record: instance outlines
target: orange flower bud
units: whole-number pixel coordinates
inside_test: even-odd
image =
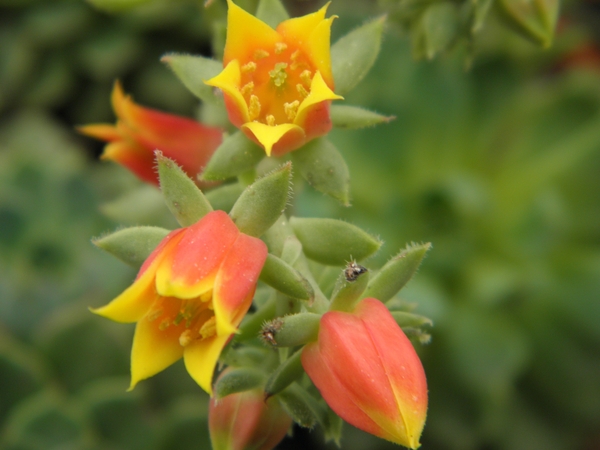
[[[330,101],[343,98],[333,92],[334,85],[330,57],[330,28],[334,17],[325,18],[327,5],[316,12],[302,17],[285,20],[274,29],[228,0],[228,14],[227,35],[224,56],[224,70],[205,84],[222,89],[231,122],[253,140],[265,149],[268,156],[272,154],[279,156],[296,149],[313,138],[327,134],[332,126],[329,114]]]
[[[272,397],[265,401],[263,390],[253,390],[229,395],[219,400],[211,399],[209,409],[209,428],[212,445],[214,450],[271,450],[283,439],[292,423],[292,419],[284,410],[276,398]]]
[[[368,298],[360,302],[352,312],[331,311],[324,314],[321,320],[318,340],[303,348],[302,359],[303,367],[330,407],[345,421],[369,433],[413,449],[419,448],[419,439],[425,422],[427,409],[427,388],[425,374],[421,363],[412,345],[383,303],[373,298]]]
[[[201,172],[222,140],[223,129],[205,126],[191,119],[162,112],[137,105],[130,96],[125,95],[118,80],[113,87],[112,103],[117,119],[116,125],[106,124],[93,124],[77,128],[81,133],[107,142],[101,158],[115,161],[124,166],[144,181],[158,186],[158,177],[155,169],[154,150],[160,150],[167,157],[176,161],[191,178],[195,180],[197,174]]]
[[[131,390],[139,381],[156,374],[183,357],[187,371],[204,390],[210,393],[213,372],[221,352],[251,305],[258,278],[267,256],[267,247],[261,240],[241,233],[228,215],[222,211],[212,211],[192,226],[173,231],[164,239],[143,264],[134,283],[108,305],[92,311],[117,322],[137,322],[133,343],[131,366]]]

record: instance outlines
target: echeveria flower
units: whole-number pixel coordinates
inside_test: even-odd
[[[158,179],[154,154],[155,150],[160,150],[167,157],[177,162],[193,180],[200,173],[222,140],[223,129],[205,126],[191,119],[143,107],[133,102],[130,96],[125,95],[118,80],[114,86],[111,100],[117,119],[117,124],[94,124],[78,127],[78,131],[84,134],[108,142],[101,158],[115,161],[127,168],[144,181],[158,185]]]
[[[421,363],[412,345],[383,303],[373,298],[369,298],[360,302],[352,312],[331,311],[324,314],[321,320],[317,342],[309,344],[303,349],[302,358],[303,367],[330,407],[344,420],[362,430],[388,440],[414,449],[419,447],[419,439],[425,422],[427,409],[427,388],[425,374]]]
[[[241,233],[227,214],[222,211],[212,211],[192,226],[173,231],[164,239],[143,264],[134,283],[109,304],[93,311],[98,314],[119,322],[137,322],[131,356],[131,390],[139,381],[156,374],[183,357],[187,371],[204,390],[211,394],[212,375],[220,353],[250,307],[258,278],[267,255],[266,245],[259,239]]]
[[[228,0],[228,17],[226,42],[223,62],[225,70],[205,83],[223,90],[230,121],[250,138],[263,147],[268,155],[280,155],[296,149],[311,139],[328,133],[332,126],[329,114],[330,101],[343,98],[333,92],[334,86],[330,58],[330,28],[334,17],[325,18],[327,5],[316,12],[302,17],[285,20],[274,29]]]
[[[273,397],[265,400],[263,389],[256,389],[229,395],[219,400],[212,398],[209,407],[209,429],[213,450],[272,450],[285,436],[292,423],[292,419],[281,406],[277,399]]]

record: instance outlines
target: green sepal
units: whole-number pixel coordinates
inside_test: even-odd
[[[350,206],[350,179],[349,170],[344,159],[338,150],[326,137],[313,140],[301,148],[293,152],[291,156],[295,166],[305,180],[317,190],[331,196],[346,206]]]
[[[420,20],[414,28],[412,33],[413,53],[416,58],[424,58],[433,59],[436,55],[450,48],[457,38],[459,31],[459,14],[458,9],[452,2],[442,2],[440,3],[435,3],[427,7]]]
[[[159,177],[160,187],[168,207],[180,225],[184,227],[192,225],[214,209],[213,208],[202,192],[181,168],[172,160],[163,156],[161,152],[155,151]]]
[[[297,380],[303,375],[304,371],[301,361],[302,348],[300,349],[278,366],[278,368],[271,375],[266,382],[264,390],[267,398],[276,394],[277,394],[286,388],[292,383]]]
[[[263,337],[267,330],[272,334],[273,341],[270,341],[271,344],[276,343],[276,347],[292,347],[308,343],[317,339],[321,315],[313,313],[301,312],[302,313],[293,314],[277,318],[270,322],[265,323],[263,327]]]
[[[254,168],[265,156],[264,150],[250,140],[240,131],[228,136],[227,136],[216,150],[201,175],[201,179],[207,181],[217,181],[235,177]]]
[[[244,187],[239,183],[235,182],[212,189],[206,193],[206,197],[216,211],[217,210],[230,211],[233,206],[243,191]]]
[[[168,234],[170,231],[163,228],[148,226],[141,226],[122,229],[115,232],[92,240],[94,245],[111,254],[132,267],[139,268],[151,253]]]
[[[214,93],[214,88],[203,82],[212,78],[219,74],[223,69],[223,64],[213,59],[200,56],[195,56],[182,54],[170,53],[162,57],[161,61],[167,64],[188,90],[197,97],[207,103],[216,103],[221,101]]]
[[[251,236],[260,236],[264,233],[274,224],[284,211],[290,194],[291,164],[288,162],[276,170],[259,179],[245,189],[231,210],[230,215],[240,231]]]
[[[260,0],[256,12],[255,16],[274,29],[283,21],[289,19],[289,15],[285,8],[279,0]]]
[[[374,126],[383,123],[388,123],[396,118],[393,116],[387,116],[358,107],[346,105],[331,105],[330,110],[330,116],[334,127],[345,129],[357,129]]]
[[[283,407],[297,425],[306,428],[312,428],[317,422],[324,423],[325,419],[324,417],[325,413],[322,407],[318,403],[316,399],[309,394],[306,390],[301,387],[297,383],[293,383],[284,390],[279,393],[277,397],[280,401]]]
[[[547,49],[552,43],[557,22],[560,3],[559,0],[500,0],[499,4],[500,8],[509,24],[519,31],[525,37],[537,43]]]
[[[290,297],[302,300],[312,301],[314,298],[314,292],[309,282],[295,269],[281,259],[269,253],[260,275],[260,280],[282,293]]]
[[[293,235],[286,238],[283,247],[281,255],[281,259],[287,263],[291,265],[295,265],[300,258],[302,254],[302,245],[296,236]]]
[[[411,313],[403,311],[391,311],[392,316],[400,327],[403,328],[409,327],[412,328],[418,328],[426,325],[429,326],[433,326],[433,322],[428,318],[424,316]]]
[[[263,325],[266,321],[270,320],[275,316],[276,310],[275,292],[272,291],[273,298],[269,299],[262,307],[252,314],[247,314],[244,318],[235,337],[235,341],[242,341],[254,338],[256,338],[261,330]]]
[[[221,376],[220,376],[214,386],[214,395],[217,400],[232,394],[259,388],[262,388],[266,379],[265,374],[260,370],[244,367],[246,368],[238,368],[229,370]]]
[[[306,256],[324,264],[342,266],[352,260],[362,260],[375,253],[383,243],[356,226],[340,220],[324,218],[301,218],[291,217],[290,222],[295,233],[302,244]]]
[[[339,279],[331,299],[330,310],[351,311],[367,287],[370,277],[369,272],[364,272],[356,277],[353,281],[348,281],[343,273]]]
[[[372,297],[384,302],[395,296],[408,282],[413,277],[425,256],[427,252],[431,247],[430,243],[424,244],[412,244],[389,261],[373,276],[366,290],[363,295],[363,298]]]
[[[372,67],[380,51],[383,28],[385,17],[382,17],[369,22],[354,30],[338,40],[331,48],[331,58],[332,68],[335,84],[335,92],[340,95],[344,95],[353,89],[366,75]]]
[[[339,449],[341,446],[341,439],[342,435],[343,421],[332,409],[328,407],[326,414],[326,421],[323,426],[323,430],[325,437],[325,442],[333,441]]]

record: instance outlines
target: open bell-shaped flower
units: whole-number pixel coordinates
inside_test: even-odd
[[[80,133],[108,142],[100,158],[114,161],[124,166],[144,181],[158,186],[158,178],[155,166],[154,150],[159,150],[167,157],[177,162],[193,180],[200,173],[222,141],[223,129],[205,126],[191,119],[140,106],[133,101],[130,96],[125,94],[118,80],[114,86],[111,99],[113,108],[117,118],[117,124],[94,124],[77,127]]]
[[[301,364],[332,410],[347,422],[369,433],[413,449],[419,448],[419,440],[425,421],[427,409],[427,385],[423,367],[412,345],[383,303],[373,298],[367,298],[359,303],[351,312],[329,311],[321,317],[318,341],[308,344],[303,350]]]
[[[263,147],[268,155],[281,155],[296,149],[312,139],[328,133],[332,126],[329,114],[330,101],[343,98],[335,94],[330,58],[330,28],[334,17],[325,18],[327,5],[316,12],[308,15],[283,21],[274,29],[228,0],[227,36],[223,61],[224,70],[205,84],[222,89],[230,121],[250,138]]]
[[[93,310],[97,314],[119,322],[137,322],[131,356],[131,390],[139,381],[156,374],[183,357],[187,371],[206,392],[211,393],[211,383],[214,369],[221,352],[251,305],[258,278],[267,256],[267,247],[260,239],[241,233],[228,215],[222,211],[212,211],[193,225],[176,230],[167,235],[143,264],[134,283],[106,306]]]

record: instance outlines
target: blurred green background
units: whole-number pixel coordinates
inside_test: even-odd
[[[430,55],[416,47],[416,27],[407,30],[392,1],[336,1],[330,9],[341,17],[334,23],[334,39],[388,7],[392,12],[380,56],[373,71],[346,100],[397,118],[391,124],[360,131],[335,131],[330,135],[347,160],[352,176],[353,208],[344,208],[306,186],[294,201],[298,215],[344,218],[381,237],[387,244],[370,263],[375,268],[410,241],[431,241],[434,246],[418,275],[400,295],[434,320],[431,344],[420,347],[429,382],[429,414],[422,442],[424,449],[504,449],[600,449],[600,52],[600,9],[591,2],[566,2],[553,47],[544,50],[508,28],[494,8],[474,40],[459,32]],[[198,102],[158,60],[167,50],[208,55],[223,43],[210,37],[223,32],[223,4],[204,10],[198,1],[81,0],[0,0],[0,448],[13,450],[56,449],[210,449],[206,424],[207,398],[178,364],[126,393],[132,327],[112,323],[88,313],[87,307],[105,304],[131,282],[135,271],[91,246],[90,238],[124,225],[149,224],[174,227],[156,189],[141,184],[122,168],[96,160],[102,145],[75,135],[73,125],[114,120],[108,99],[114,79],[120,78],[139,103],[179,114],[197,115]],[[346,425],[341,447],[345,449],[384,449],[394,447]],[[287,438],[278,448],[325,448],[319,432],[295,429],[295,439]],[[321,3],[297,0],[286,3],[294,15],[314,10]],[[106,7],[131,6],[121,11],[98,11],[90,3]],[[133,196],[142,207],[134,212],[126,206]],[[438,56],[427,62],[414,57]]]

